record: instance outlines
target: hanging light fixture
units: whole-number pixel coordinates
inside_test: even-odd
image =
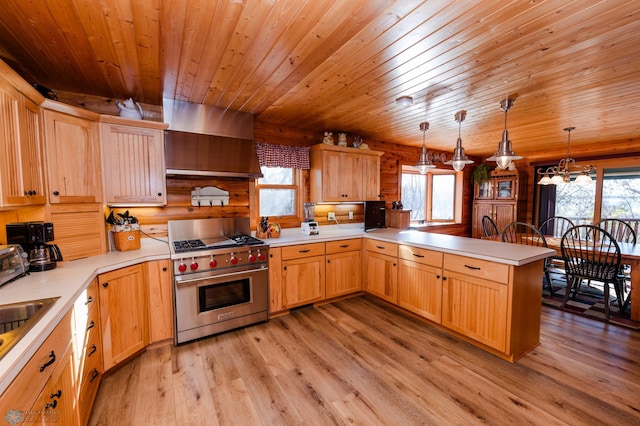
[[[456,145],[456,148],[454,149],[453,156],[450,160],[444,163],[444,164],[453,166],[453,169],[457,171],[462,171],[467,163],[472,165],[473,161],[468,159],[464,152],[460,135],[462,121],[464,121],[466,117],[466,110],[460,110],[455,115],[455,119],[459,125],[459,134]]]
[[[495,161],[500,169],[505,169],[515,160],[524,158],[515,154],[512,149],[512,142],[508,139],[507,122],[507,112],[513,105],[514,99],[507,98],[500,102],[500,108],[505,114],[505,124],[502,136],[502,140],[499,142],[498,149],[495,154],[487,159],[487,161]]]
[[[427,174],[428,169],[436,167],[428,158],[425,142],[425,138],[426,132],[429,128],[429,122],[421,122],[420,125],[420,129],[423,133],[423,139],[422,150],[417,164],[413,167],[417,168],[420,174]]]
[[[586,184],[594,182],[590,176],[590,172],[595,169],[592,165],[582,166],[577,165],[574,159],[570,155],[570,132],[576,128],[574,127],[569,127],[562,129],[568,132],[567,152],[567,156],[559,161],[558,165],[550,167],[543,171],[538,169],[538,174],[542,175],[541,179],[538,182],[539,185],[557,185],[571,182],[571,174],[578,174],[574,181],[580,184]]]

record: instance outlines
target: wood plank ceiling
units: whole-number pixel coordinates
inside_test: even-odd
[[[422,141],[419,122],[430,121],[426,144],[432,149],[452,151],[459,130],[453,114],[465,108],[468,117],[462,125],[462,138],[467,154],[484,157],[494,153],[505,123],[498,102],[508,96],[516,99],[506,122],[515,151],[528,159],[566,153],[566,126],[576,126],[571,143],[573,156],[620,152],[639,146],[640,122],[636,117],[640,96],[640,3],[636,0],[511,0],[452,1],[448,0],[144,0],[54,0],[42,1],[4,0],[0,17],[0,57],[30,82],[65,91],[115,98],[133,97],[137,101],[159,105],[164,97],[254,113],[258,121],[316,131],[320,142],[323,130],[342,131],[369,139],[419,146]],[[412,95],[415,104],[407,108],[397,107],[395,98]]]

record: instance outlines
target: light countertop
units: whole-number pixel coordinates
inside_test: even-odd
[[[105,254],[71,261],[59,262],[55,270],[36,272],[0,287],[0,304],[6,304],[53,297],[60,297],[48,311],[13,347],[0,361],[0,394],[3,392],[48,336],[81,294],[97,275],[114,270],[148,261],[168,259],[170,255],[167,242],[143,237],[141,244],[141,249],[123,252],[112,251]],[[410,230],[402,230],[389,228],[372,230],[364,232],[363,224],[357,224],[320,226],[318,235],[306,235],[298,228],[282,230],[280,237],[264,240],[272,247],[281,247],[289,245],[331,241],[353,238],[367,238],[401,244],[406,244],[429,249],[517,266],[523,265],[555,254],[555,250],[439,234]]]

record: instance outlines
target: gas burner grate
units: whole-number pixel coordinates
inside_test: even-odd
[[[204,241],[197,239],[193,239],[195,240],[190,240],[174,241],[174,247],[176,252],[197,249],[205,247]]]

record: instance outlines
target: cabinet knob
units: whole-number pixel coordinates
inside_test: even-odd
[[[62,393],[60,389],[55,393],[50,394],[50,398],[52,399],[55,398],[59,398],[61,397],[61,393]]]
[[[53,195],[55,196],[59,196],[60,192],[59,194],[59,191],[53,191]]]
[[[167,267],[163,267],[162,270],[164,272],[168,271],[167,270]]]
[[[105,288],[107,288],[109,284],[110,283],[106,282],[101,285]]]
[[[57,400],[55,399],[50,403],[45,404],[45,408],[48,409],[55,409],[57,406]]]
[[[440,275],[436,275],[436,278],[439,279],[442,277]]]
[[[160,192],[156,194],[159,196],[162,196],[162,193]]]
[[[89,303],[93,302],[93,300],[92,296],[89,296],[86,301],[85,304],[86,305],[90,304]]]

